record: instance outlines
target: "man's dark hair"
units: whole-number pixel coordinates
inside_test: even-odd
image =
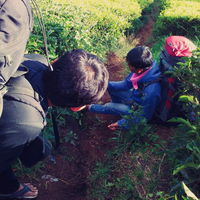
[[[108,72],[102,61],[96,56],[92,54],[88,53],[83,50],[79,49],[75,49],[67,52],[56,61],[53,65],[53,71],[45,71],[43,79],[44,83],[44,88],[46,93],[52,104],[56,106],[65,107],[77,107],[90,104],[95,103],[101,98],[107,88],[108,82]]]
[[[152,64],[153,62],[153,58],[152,53],[149,47],[143,46],[139,46],[137,47],[136,47],[129,51],[126,57],[126,59],[127,63],[128,63],[132,66],[138,69],[138,68],[147,70]]]

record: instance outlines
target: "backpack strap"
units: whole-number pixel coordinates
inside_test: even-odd
[[[140,88],[139,89],[142,94],[145,94],[143,93],[146,87],[156,82],[158,82],[162,80],[164,78],[162,77],[164,76],[160,75],[155,79],[153,80],[148,82],[142,83],[142,87]]]
[[[164,78],[162,77],[164,76],[160,75],[155,79],[153,80],[148,82],[142,83],[142,87],[138,88],[138,89],[142,94],[143,96],[144,94],[143,92],[146,87],[156,82],[158,82],[162,80]],[[128,105],[133,105],[136,111],[138,109],[138,105],[133,99],[129,101],[126,101],[133,95],[131,94],[130,96],[122,101],[123,104]],[[132,94],[134,91],[133,89]]]

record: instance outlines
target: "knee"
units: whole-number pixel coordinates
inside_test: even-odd
[[[105,108],[109,108],[113,106],[113,103],[111,102],[109,102],[105,104],[104,105]]]

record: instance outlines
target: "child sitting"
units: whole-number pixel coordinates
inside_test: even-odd
[[[125,80],[117,82],[113,81],[109,82],[107,90],[113,102],[106,103],[105,105],[92,104],[87,106],[90,112],[95,113],[116,115],[119,116],[130,115],[130,110],[134,106],[138,104],[142,106],[143,110],[142,116],[148,121],[152,118],[156,107],[159,103],[161,99],[161,86],[159,82],[152,83],[145,88],[143,92],[141,92],[140,87],[145,83],[156,79],[161,73],[158,66],[157,62],[153,58],[152,53],[148,47],[144,46],[134,47],[131,51],[129,51],[126,57],[126,61],[131,72],[125,79]],[[131,128],[127,124],[127,120],[123,118],[116,122],[111,124],[107,127],[111,129],[111,130],[115,130],[119,127],[127,129]],[[137,123],[138,119],[135,119],[133,123]]]

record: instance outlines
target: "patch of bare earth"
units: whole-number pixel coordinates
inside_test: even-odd
[[[54,149],[52,155],[56,162],[54,165],[48,158],[45,162],[45,166],[39,174],[35,174],[31,177],[22,177],[20,181],[27,182],[32,182],[39,190],[39,195],[38,200],[87,200],[87,191],[90,187],[89,181],[87,183],[87,178],[93,167],[98,159],[104,160],[106,156],[106,149],[112,150],[112,144],[108,142],[108,139],[112,137],[112,131],[106,127],[112,123],[117,121],[119,117],[108,115],[96,115],[92,114],[87,111],[84,111],[89,120],[83,120],[89,123],[84,124],[85,130],[81,129],[78,122],[66,116],[66,127],[60,127],[60,135],[62,143],[58,149]],[[107,61],[106,65],[109,72],[111,81],[118,81],[123,80],[124,59],[118,57],[112,52],[110,52],[107,57]],[[138,33],[131,42],[137,46],[146,45],[152,33],[154,21],[152,13],[149,21]],[[140,165],[148,171],[147,161],[144,161],[143,157],[138,155],[137,162],[133,164],[133,168]],[[66,135],[70,133],[72,130],[75,135],[72,139],[73,143],[66,141]],[[107,91],[101,100],[103,104],[110,101],[110,98]],[[158,135],[165,139],[169,138],[169,133],[163,133],[162,130],[158,130]],[[125,154],[120,158],[121,162],[125,162],[130,155]],[[135,189],[143,195],[146,195],[142,187]],[[45,175],[50,175],[50,178],[41,178]],[[37,177],[36,179],[32,177]]]

